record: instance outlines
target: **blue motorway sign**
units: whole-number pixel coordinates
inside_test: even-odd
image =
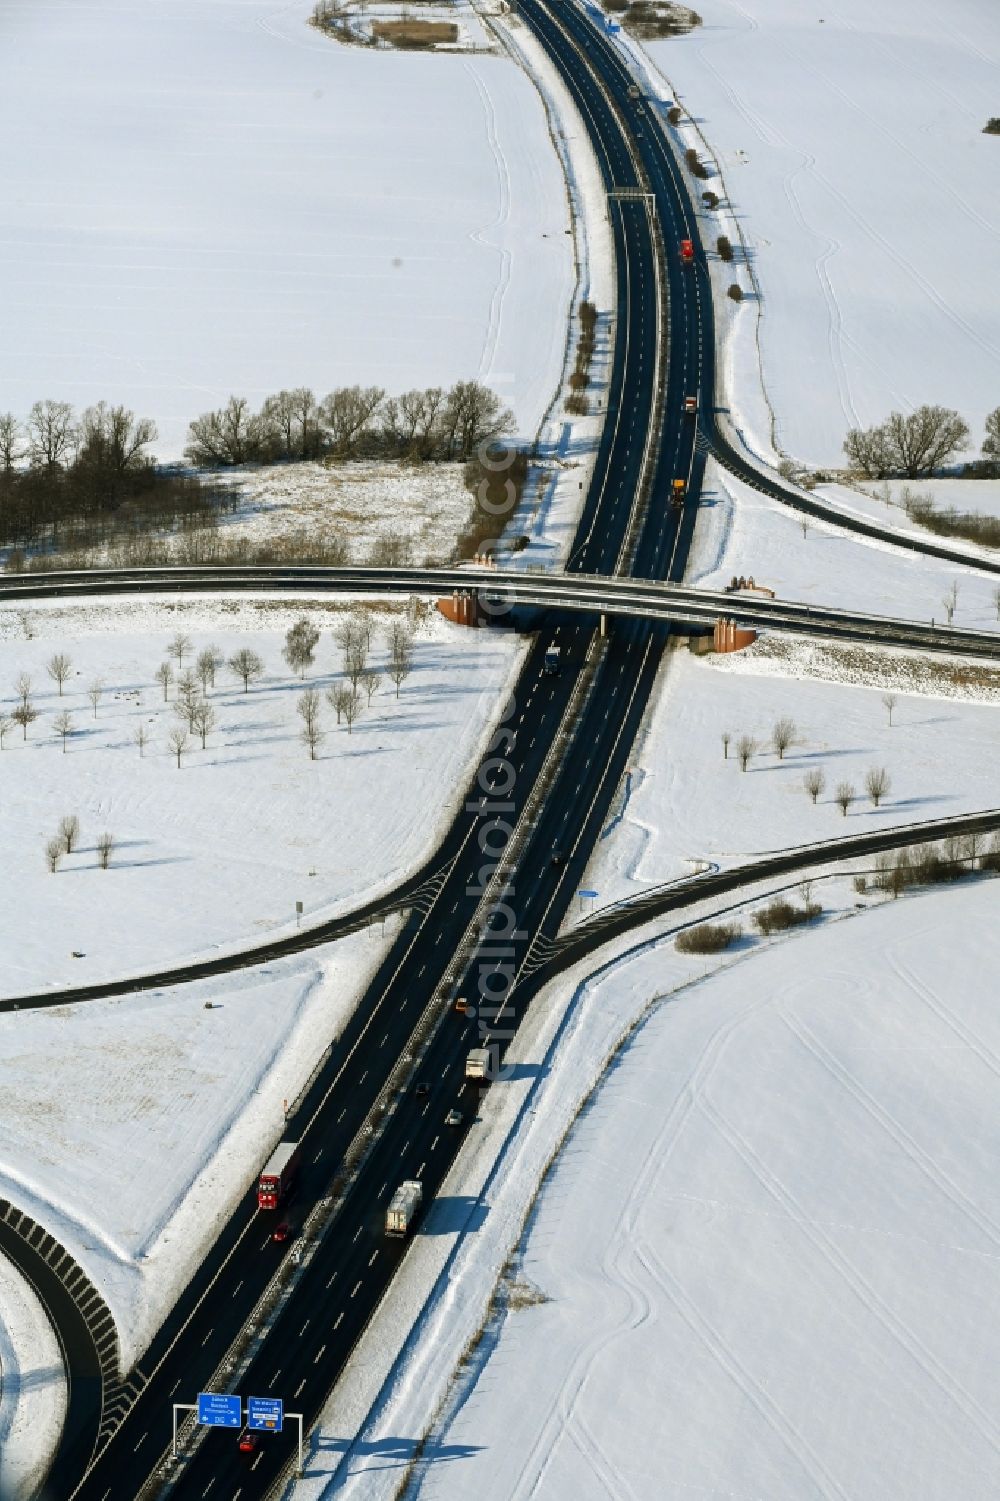
[[[200,1425],[232,1428],[240,1428],[242,1424],[242,1398],[238,1395],[229,1395],[203,1392],[198,1394],[197,1409],[197,1420]]]
[[[281,1433],[283,1425],[283,1403],[282,1399],[255,1397],[248,1398],[248,1429],[259,1430]]]

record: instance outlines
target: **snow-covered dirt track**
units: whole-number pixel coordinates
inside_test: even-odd
[[[124,0],[111,7],[79,0],[6,0],[0,16],[0,131],[8,144],[0,306],[5,333],[0,409],[23,413],[38,398],[123,401],[160,425],[159,456],[179,456],[191,418],[238,391],[254,401],[282,386],[376,383],[395,391],[476,376],[494,386],[532,432],[560,376],[574,273],[565,188],[536,92],[506,58],[427,56],[344,48],[308,26],[311,0]]]
[[[887,0],[709,0],[697,7],[705,23],[686,37],[645,45],[697,118],[719,161],[754,262],[764,299],[761,339],[765,381],[785,449],[808,462],[837,463],[845,428],[878,420],[889,410],[930,401],[961,409],[976,437],[1000,387],[1000,319],[993,285],[1000,246],[1000,142],[982,133],[988,117],[997,113],[996,74],[1000,53],[1000,10],[989,0],[957,0],[945,8],[925,0],[902,6]],[[750,391],[734,391],[735,404],[752,426],[762,427]],[[742,381],[753,376],[749,360],[737,359]]]
[[[614,1067],[576,1128],[541,1197],[524,1246],[523,1273],[552,1301],[509,1316],[485,1372],[425,1448],[421,1501],[477,1494],[487,1501],[726,1496],[737,1501],[801,1501],[804,1496],[870,1501],[950,1501],[993,1494],[1000,1482],[1000,1429],[991,1399],[1000,1215],[993,1165],[1000,1143],[993,1101],[1000,1069],[1000,1031],[990,978],[996,887],[991,884],[908,900],[747,959],[657,1008]],[[651,952],[595,981],[587,1004],[599,1008],[661,991],[665,958]]]

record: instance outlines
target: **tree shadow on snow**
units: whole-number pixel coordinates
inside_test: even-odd
[[[368,1461],[364,1466],[365,1470],[380,1469],[403,1469],[411,1464],[419,1447],[419,1441],[414,1438],[386,1436],[372,1441],[332,1438],[319,1438],[316,1451],[306,1469],[306,1478],[332,1473],[346,1453]],[[422,1452],[422,1462],[435,1464],[470,1458],[481,1451],[484,1446],[440,1443],[431,1440],[426,1442]],[[331,1462],[326,1465],[322,1463],[324,1456],[329,1456]],[[371,1463],[372,1459],[385,1461],[381,1465]]]

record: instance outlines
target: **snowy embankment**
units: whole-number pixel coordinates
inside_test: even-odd
[[[504,57],[464,58],[341,47],[308,25],[312,0],[276,6],[269,0],[178,0],[160,8],[135,0],[106,8],[7,0],[0,63],[0,131],[19,146],[8,163],[5,339],[0,408],[23,414],[38,398],[123,402],[158,422],[160,457],[180,455],[191,418],[239,392],[254,404],[281,387],[379,384],[392,392],[478,377],[514,407],[521,432],[533,432],[561,377],[574,272],[565,191],[540,102],[526,77]],[[101,173],[80,174],[79,160],[101,160]]]
[[[4,1258],[0,1257],[0,1494],[8,1501],[29,1501],[46,1472],[59,1439],[67,1405],[67,1389],[61,1349],[41,1303],[26,1279]]]
[[[996,192],[985,190],[1000,174],[1000,141],[982,132],[996,108],[996,60],[1000,53],[1000,13],[990,0],[958,0],[945,11],[926,0],[902,8],[892,0],[708,0],[698,7],[704,24],[685,36],[642,45],[682,105],[691,109],[722,173],[725,193],[738,216],[763,301],[759,332],[764,387],[776,417],[779,448],[812,465],[841,464],[845,429],[881,420],[889,411],[934,402],[959,409],[971,426],[976,447],[1000,386],[1000,316],[994,286],[1000,234]],[[749,386],[758,358],[757,302],[751,297],[732,316],[728,353],[733,419],[760,452],[770,449],[770,414]],[[711,244],[718,232],[708,214],[702,227]],[[747,268],[735,263],[730,280],[746,281]]]
[[[209,953],[232,951],[295,929],[299,900],[304,925],[343,912],[389,890],[429,856],[471,769],[524,648],[509,635],[461,631],[433,613],[414,639],[413,668],[397,696],[387,673],[383,632],[395,615],[379,611],[371,660],[381,682],[349,734],[323,696],[319,722],[324,735],[313,761],[301,739],[297,702],[303,690],[342,684],[341,655],[331,636],[345,605],[234,600],[116,602],[92,606],[42,605],[0,611],[0,677],[6,714],[16,708],[15,680],[26,672],[38,717],[24,736],[16,724],[5,736],[2,754],[5,794],[1,821],[7,867],[18,872],[0,900],[0,992],[9,995],[139,973]],[[174,683],[168,703],[154,675],[177,631],[191,636],[185,667],[212,642],[226,660],[241,649],[256,652],[265,674],[246,691],[231,670],[222,666],[208,696],[217,720],[204,748],[193,734],[178,766],[167,739],[179,726]],[[285,630],[304,613],[322,630],[315,665],[301,682],[281,660]],[[80,818],[79,846],[51,874],[44,855],[64,816]],[[45,667],[59,652],[69,656],[73,670],[61,699]],[[99,868],[96,841],[107,830],[116,841],[109,870]],[[72,717],[64,755],[55,720],[62,710]],[[95,716],[86,692],[97,679],[104,683]]]
[[[573,1001],[574,1024],[535,1105],[534,1131],[601,1070],[603,1044],[650,1010],[577,1123],[540,1195],[516,1263],[514,1276],[546,1302],[495,1314],[425,1443],[406,1497],[561,1498],[698,1494],[794,1501],[813,1494],[867,1501],[958,1501],[994,1493],[1000,1483],[1000,1433],[992,1401],[1000,1210],[994,1165],[1000,1146],[994,1100],[1000,1064],[1000,1031],[991,979],[995,884],[903,899],[856,921],[783,942],[677,992],[690,968],[667,949],[655,948],[581,986]],[[353,1501],[395,1497],[403,1463],[433,1412],[433,1397],[420,1404],[420,1357],[431,1359],[431,1328],[351,1462],[352,1478],[336,1490]],[[490,1200],[477,1236],[482,1261],[495,1224]],[[453,1312],[463,1306],[460,1284],[448,1294]]]

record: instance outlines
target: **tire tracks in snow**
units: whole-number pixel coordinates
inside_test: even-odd
[[[709,1037],[664,1120],[629,1189],[614,1238],[602,1256],[601,1267],[608,1284],[620,1287],[629,1304],[624,1318],[587,1341],[574,1360],[547,1417],[530,1450],[511,1493],[510,1501],[528,1501],[539,1494],[561,1437],[565,1435],[582,1452],[596,1449],[596,1440],[582,1438],[582,1425],[576,1410],[598,1358],[618,1340],[646,1322],[651,1312],[650,1300],[638,1279],[624,1265],[628,1256],[636,1254],[633,1245],[634,1229],[654,1178],[663,1170],[686,1120],[699,1101],[733,1034],[763,1006],[773,1004],[768,997],[754,999],[721,1023]],[[608,1463],[604,1455],[604,1474],[598,1473],[610,1496],[618,1498],[622,1493],[609,1487],[607,1479]],[[620,1475],[615,1474],[620,1485],[628,1484]]]

